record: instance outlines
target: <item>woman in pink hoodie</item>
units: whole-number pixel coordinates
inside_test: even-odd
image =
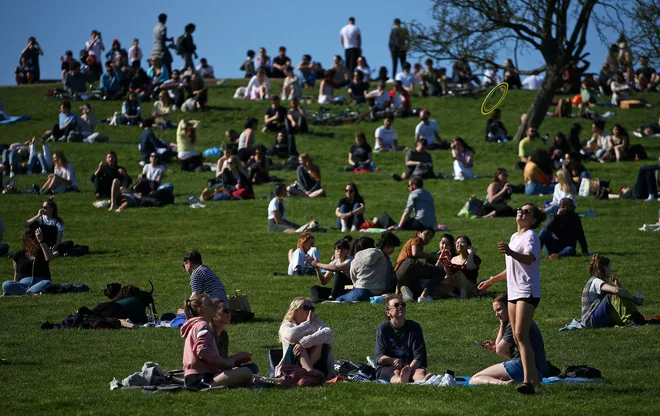
[[[225,386],[230,387],[247,385],[252,379],[252,373],[247,369],[235,369],[222,371],[224,361],[219,354],[214,333],[208,322],[215,316],[215,307],[206,293],[192,295],[184,304],[184,309],[187,320],[181,329],[181,337],[185,339],[183,359],[183,364],[186,388],[197,390],[217,386]]]

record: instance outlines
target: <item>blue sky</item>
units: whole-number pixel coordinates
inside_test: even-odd
[[[14,85],[13,74],[21,51],[26,45],[28,36],[36,36],[45,53],[40,62],[42,78],[60,78],[60,57],[68,49],[73,50],[75,57],[89,38],[92,28],[102,33],[106,48],[110,47],[113,39],[117,38],[127,50],[134,36],[138,38],[144,55],[148,55],[152,47],[152,28],[157,22],[157,15],[162,12],[168,14],[168,35],[175,36],[181,34],[185,25],[192,22],[198,26],[194,36],[200,57],[207,57],[218,78],[234,78],[243,76],[238,69],[245,57],[246,50],[264,46],[272,58],[280,45],[285,45],[289,56],[296,65],[304,53],[308,53],[325,67],[331,66],[333,54],[344,54],[337,35],[349,16],[354,16],[362,32],[364,53],[372,69],[385,65],[391,71],[391,61],[387,44],[393,19],[397,17],[404,21],[416,20],[429,24],[430,0],[383,0],[378,2],[347,0],[335,0],[328,2],[289,0],[274,6],[275,2],[260,0],[234,2],[189,0],[185,1],[152,0],[96,2],[34,0],[27,5],[17,1],[4,2],[0,19],[0,36],[3,40],[3,59],[0,65],[0,85]],[[606,50],[593,29],[589,35],[587,51],[591,53],[592,69],[597,72],[605,57]],[[535,51],[517,56],[520,68],[538,67],[542,61]],[[38,8],[40,12],[26,14],[26,7]],[[499,61],[514,54],[503,50]],[[180,58],[175,57],[174,67],[182,65]]]

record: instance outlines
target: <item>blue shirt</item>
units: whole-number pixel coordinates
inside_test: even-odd
[[[66,115],[60,112],[59,117],[59,126],[62,130],[65,127],[67,123],[72,122],[75,124],[77,122],[77,118],[74,114],[70,113]]]
[[[111,73],[105,72],[101,75],[100,80],[100,84],[99,89],[103,92],[115,92],[120,90],[120,81],[121,77],[115,70]]]
[[[412,191],[409,196],[405,210],[409,212],[414,211],[414,218],[426,226],[434,229],[437,228],[434,199],[431,194],[423,188],[419,188]]]

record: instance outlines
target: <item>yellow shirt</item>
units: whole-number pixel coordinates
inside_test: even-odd
[[[545,143],[539,138],[532,140],[528,137],[524,137],[519,143],[519,154],[518,152],[519,157],[529,157],[535,150],[540,149],[545,149],[546,147]]]
[[[552,177],[544,173],[535,163],[530,161],[525,164],[524,173],[524,182],[527,183],[531,182],[533,180],[541,184],[550,184],[552,181]]]
[[[185,129],[187,122],[185,120],[181,120],[178,125],[177,132],[177,150],[179,153],[184,152],[195,152],[195,145],[191,141],[189,137],[185,134]],[[190,123],[196,128],[197,128],[200,122],[195,120],[191,120],[187,123]]]
[[[154,120],[156,124],[159,124],[163,123],[169,119],[169,114],[171,110],[171,106],[166,106],[160,101],[156,101],[153,106],[152,111],[152,113],[157,112],[155,113],[162,114],[162,116],[156,117]]]

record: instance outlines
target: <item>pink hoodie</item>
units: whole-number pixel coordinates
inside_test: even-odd
[[[217,374],[221,372],[220,364],[221,360],[212,330],[208,323],[201,317],[196,317],[187,320],[180,330],[181,337],[185,339],[183,361],[184,375],[212,373]]]

